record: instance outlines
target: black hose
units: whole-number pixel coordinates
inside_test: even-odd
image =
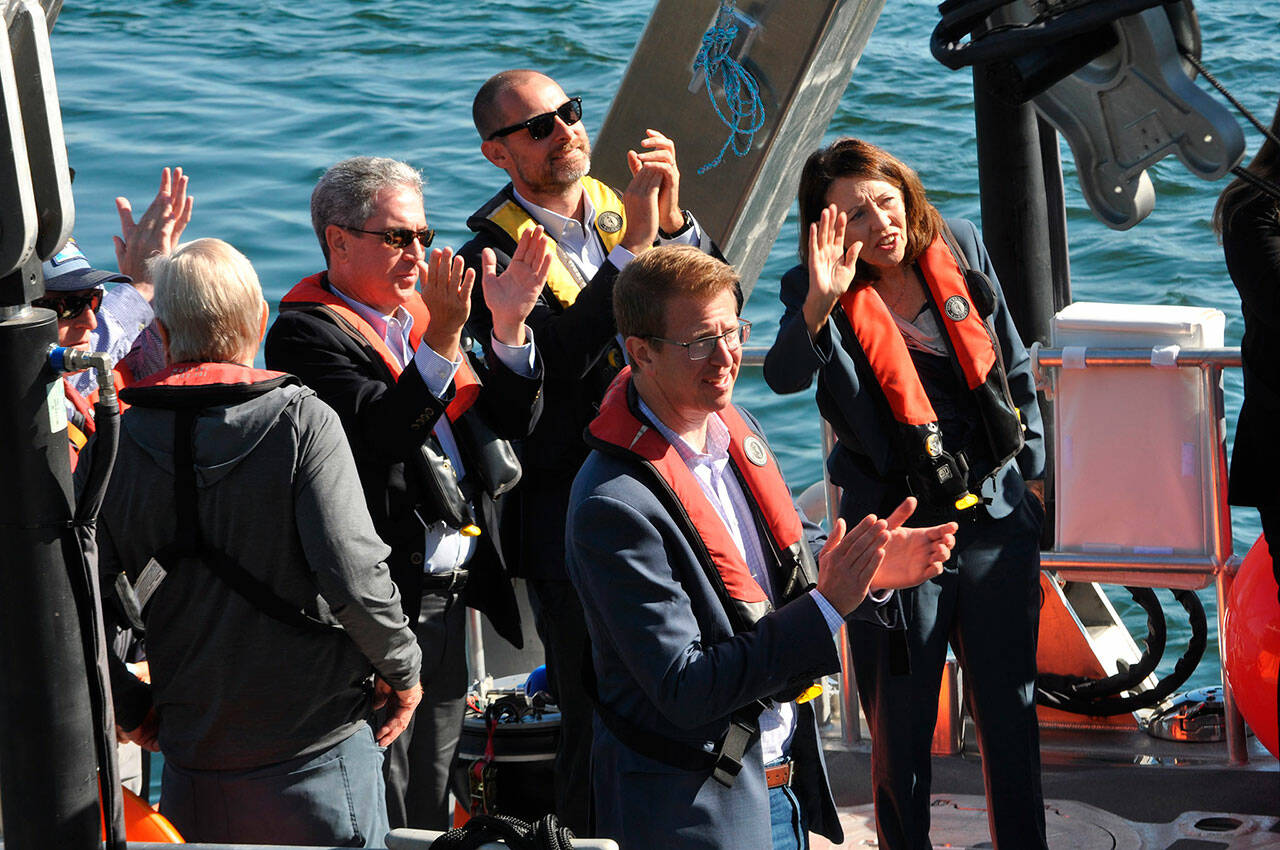
[[[86,667],[86,676],[95,726],[94,742],[99,770],[99,787],[105,827],[105,844],[108,850],[124,850],[127,846],[116,744],[114,714],[107,677],[107,651],[96,565],[96,522],[118,449],[119,429],[119,406],[112,392],[105,395],[104,403],[95,404],[95,434],[88,473],[78,501],[73,526],[64,540],[70,583],[76,603]]]
[[[1037,681],[1037,704],[1069,712],[1092,716],[1109,716],[1127,713],[1158,704],[1184,684],[1202,659],[1207,643],[1207,626],[1204,608],[1196,594],[1188,590],[1173,590],[1174,596],[1187,613],[1192,632],[1186,652],[1176,663],[1173,670],[1150,689],[1120,697],[1121,692],[1133,690],[1154,670],[1164,652],[1166,627],[1164,615],[1150,589],[1129,587],[1129,591],[1148,614],[1148,647],[1140,661],[1120,674],[1102,679],[1041,674]]]
[[[549,814],[533,824],[505,815],[489,815],[481,814],[473,817],[460,827],[449,830],[432,843],[432,850],[473,850],[488,842],[500,839],[514,850],[571,850],[574,836],[570,830],[560,825],[554,814]]]
[[[1280,145],[1280,139],[1236,98],[1229,91],[1204,65],[1196,55],[1188,49],[1180,48],[1180,55],[1217,90],[1260,132],[1274,144]],[[1275,182],[1249,171],[1245,167],[1237,165],[1231,169],[1231,173],[1255,188],[1280,200],[1280,187]]]

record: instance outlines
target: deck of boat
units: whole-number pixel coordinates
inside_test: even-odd
[[[1101,848],[1156,850],[1218,850],[1222,848],[1280,848],[1280,764],[1251,738],[1248,765],[1229,765],[1222,743],[1184,743],[1159,740],[1138,731],[1071,731],[1047,729],[1042,731],[1042,776],[1050,847],[1065,850]],[[969,731],[962,756],[934,757],[931,837],[936,848],[990,848],[978,745]],[[817,839],[812,850],[834,847],[868,848],[877,846],[871,801],[870,746],[867,741],[849,746],[829,738],[824,744],[828,767],[847,838],[841,846]]]

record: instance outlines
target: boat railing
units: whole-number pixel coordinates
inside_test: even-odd
[[[1155,587],[1198,589],[1215,584],[1218,613],[1218,638],[1221,647],[1228,592],[1239,561],[1233,554],[1231,517],[1226,495],[1227,470],[1224,431],[1219,431],[1210,455],[1208,509],[1212,531],[1206,554],[1177,554],[1046,550],[1041,552],[1041,566],[1064,580]],[[1082,369],[1108,367],[1163,369],[1200,369],[1213,422],[1225,423],[1225,403],[1220,389],[1223,370],[1242,365],[1239,347],[1193,349],[1082,347],[1055,349],[1033,345],[1030,353],[1039,388],[1052,388],[1051,371],[1064,368]],[[843,628],[839,637],[842,666],[840,698],[840,736],[849,746],[862,740],[856,690],[853,685],[852,662],[847,637]],[[1226,741],[1229,761],[1239,764],[1248,762],[1244,723],[1219,662],[1225,708]],[[831,483],[824,463],[823,482],[828,528],[834,519],[840,502],[840,488]],[[743,350],[743,367],[762,368],[768,348],[750,345]],[[834,446],[834,433],[828,424],[815,414],[825,458]],[[1052,410],[1054,395],[1051,390],[1045,396]]]

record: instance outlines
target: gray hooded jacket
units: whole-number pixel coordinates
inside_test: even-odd
[[[348,444],[335,412],[293,378],[222,364],[206,364],[243,389],[271,378],[273,386],[256,394],[250,389],[231,402],[204,408],[196,420],[194,446],[199,520],[205,543],[221,550],[284,599],[321,619],[342,624],[342,632],[308,632],[267,617],[207,568],[188,559],[170,567],[146,612],[146,644],[152,679],[150,701],[159,713],[159,745],[164,756],[183,768],[244,770],[326,750],[357,731],[369,713],[367,677],[374,670],[395,689],[407,689],[418,681],[421,655],[383,560],[391,550],[375,535]],[[164,407],[208,386],[152,386],[144,394],[129,390],[134,406],[123,416],[119,455],[100,518],[99,539],[104,585],[121,569],[135,581],[152,556],[175,540],[174,411]],[[149,704],[133,682],[130,692],[115,695],[121,725],[134,729]]]

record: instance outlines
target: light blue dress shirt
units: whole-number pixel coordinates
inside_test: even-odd
[[[443,397],[462,363],[463,353],[455,362],[445,359],[425,344],[420,344],[415,352],[409,340],[414,318],[400,305],[392,313],[384,315],[363,303],[351,298],[334,286],[333,291],[365,320],[384,341],[402,369],[408,368],[410,363],[416,368],[430,392],[438,398]],[[473,555],[478,542],[476,537],[464,535],[440,521],[425,525],[424,571],[429,574],[448,572],[462,568]],[[507,346],[493,337],[493,351],[510,370],[530,378],[534,372],[534,349],[532,331],[526,326],[526,345],[517,347]],[[456,439],[446,416],[440,416],[435,425],[434,433],[460,480],[466,473]]]

